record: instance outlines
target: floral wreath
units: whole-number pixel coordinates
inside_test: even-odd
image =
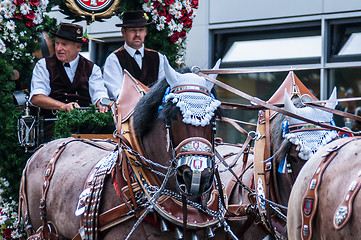
[[[4,0],[0,2],[0,54],[6,54],[10,56],[11,61],[22,58],[27,58],[31,62],[35,61],[33,56],[32,56],[30,51],[27,51],[28,41],[33,38],[30,33],[35,26],[41,24],[43,21],[43,13],[46,9],[49,3],[49,0]]]
[[[171,42],[178,46],[178,58],[176,61],[178,65],[182,65],[184,63],[185,47],[185,40],[189,31],[191,30],[194,18],[196,17],[196,13],[195,9],[198,9],[198,0],[144,0],[142,7],[147,14],[146,15],[150,14],[153,21],[156,25],[156,29],[159,31],[167,31]],[[146,18],[150,18],[147,15]]]

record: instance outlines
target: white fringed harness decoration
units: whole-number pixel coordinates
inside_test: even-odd
[[[321,147],[325,145],[333,140],[339,136],[335,130],[330,131],[329,129],[319,128],[314,125],[301,125],[297,127],[292,127],[289,131],[284,131],[283,137],[292,143],[297,146],[295,150],[299,151],[298,156],[302,159],[306,161]],[[332,121],[330,125],[334,125]]]
[[[203,127],[208,125],[214,115],[215,110],[220,106],[221,102],[214,98],[213,94],[205,94],[206,92],[188,92],[172,93],[178,89],[172,90],[170,94],[165,95],[164,101],[167,102],[171,100],[180,110],[182,114],[184,123],[189,124],[196,126],[201,126]]]

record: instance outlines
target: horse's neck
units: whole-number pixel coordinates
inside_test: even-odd
[[[144,152],[144,157],[150,160],[155,163],[159,164],[163,166],[170,166],[170,161],[173,157],[172,147],[171,145],[168,152],[167,149],[167,139],[165,127],[163,120],[157,119],[153,127],[147,134],[143,136],[141,140]],[[168,189],[176,191],[176,184],[173,177],[171,178],[166,186]],[[158,167],[155,165],[150,166],[155,170],[164,173],[167,171],[163,168]],[[157,175],[158,179],[160,177]]]

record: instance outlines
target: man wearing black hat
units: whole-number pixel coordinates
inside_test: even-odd
[[[100,98],[108,98],[101,71],[99,67],[79,54],[83,41],[83,27],[79,25],[67,23],[61,23],[59,28],[56,32],[50,31],[55,37],[55,55],[40,59],[35,66],[31,82],[31,86],[30,101],[35,105],[39,106],[42,110],[60,110],[69,111],[80,106],[85,107],[92,103],[99,107],[99,112],[106,112],[107,108],[100,105]]]
[[[105,87],[100,67],[96,65],[79,54],[83,41],[83,27],[79,25],[67,23],[61,23],[59,28],[56,32],[50,31],[55,37],[55,55],[40,59],[34,67],[31,83],[31,88],[30,99],[31,103],[41,108],[40,114],[47,118],[54,118],[53,110],[58,110],[69,111],[75,108],[84,107],[88,107],[91,102],[98,107],[100,112],[107,112],[108,108],[101,105],[99,101],[103,98],[108,98],[107,90]],[[51,141],[54,130],[54,122],[45,122],[45,134],[44,139],[39,138],[41,142]]]
[[[143,11],[130,11],[123,14],[123,24],[116,24],[117,27],[122,27],[121,32],[125,39],[125,44],[120,48],[109,55],[106,60],[104,67],[104,77],[105,83],[109,96],[112,100],[116,100],[120,94],[123,82],[123,70],[125,69],[135,78],[147,86],[154,84],[157,80],[165,77],[164,70],[164,56],[156,51],[144,47],[144,41],[147,34],[147,30],[146,26],[152,24],[147,22]]]

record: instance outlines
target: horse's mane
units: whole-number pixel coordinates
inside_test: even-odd
[[[134,110],[133,117],[133,126],[135,131],[138,136],[142,136],[153,127],[153,124],[158,116],[158,108],[162,103],[162,99],[164,95],[166,89],[169,85],[165,78],[160,80],[153,85],[148,93],[140,99]]]

